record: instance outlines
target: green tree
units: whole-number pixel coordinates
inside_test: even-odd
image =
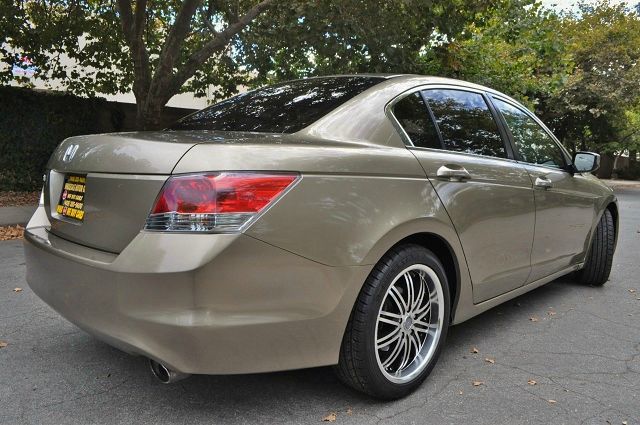
[[[258,84],[292,78],[341,73],[424,73],[424,55],[436,46],[449,40],[467,37],[463,31],[472,22],[481,28],[497,10],[519,8],[534,0],[492,0],[481,2],[466,0],[323,0],[310,1],[295,0],[274,5],[272,17],[256,23],[252,31],[243,34],[241,47],[238,52],[247,70],[255,73]]]
[[[24,54],[34,61],[40,77],[65,87],[73,93],[89,96],[133,91],[137,104],[140,128],[152,128],[158,125],[161,109],[172,96],[182,91],[192,91],[203,96],[208,88],[215,87],[214,98],[224,98],[236,92],[238,85],[256,85],[283,79],[315,75],[352,72],[417,72],[421,71],[421,53],[439,40],[457,37],[468,22],[483,22],[490,10],[511,4],[511,0],[491,0],[487,2],[464,0],[261,0],[73,0],[64,2],[51,0],[0,0],[0,38],[2,61],[10,66],[0,72],[0,80],[7,81],[13,78],[10,67],[20,62],[16,51]],[[60,59],[71,58],[72,66]]]
[[[246,82],[246,76],[238,71],[237,64],[232,58],[232,49],[239,33],[263,13],[274,0],[240,0],[234,1],[204,0],[130,0],[40,1],[0,0],[0,40],[2,60],[7,66],[0,73],[0,79],[5,82],[12,79],[11,66],[21,65],[17,51],[31,59],[37,68],[37,75],[46,80],[58,82],[73,93],[92,96],[97,93],[112,94],[133,91],[136,98],[138,123],[141,128],[158,127],[162,107],[177,93],[187,90],[203,95],[208,86],[217,86],[219,97],[225,97],[235,92],[237,85]]]
[[[614,5],[605,0],[593,5],[581,3],[577,12],[564,17],[562,35],[567,41],[567,47],[571,54],[573,68],[562,87],[556,91],[548,105],[549,113],[555,117],[556,134],[573,150],[589,149],[604,153],[612,152],[623,143],[630,141],[637,130],[629,116],[640,102],[640,68],[638,64],[640,57],[640,17],[637,11],[629,9],[622,4]]]
[[[463,30],[467,37],[451,41],[431,51],[424,59],[425,67],[428,71],[485,85],[513,96],[539,113],[544,113],[546,104],[558,89],[562,87],[572,66],[571,57],[565,44],[559,35],[563,23],[560,17],[552,11],[542,8],[540,3],[532,3],[522,7],[513,7],[497,10],[489,16],[482,27],[473,22]]]

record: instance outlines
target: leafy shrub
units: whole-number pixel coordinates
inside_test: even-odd
[[[38,189],[42,184],[42,175],[47,162],[55,147],[67,137],[98,132],[100,128],[100,112],[105,110],[107,104],[104,99],[95,98],[87,99],[67,94],[4,86],[0,90],[0,190],[29,190]]]
[[[627,168],[619,169],[615,170],[619,179],[634,180],[640,180],[640,162],[631,162]]]

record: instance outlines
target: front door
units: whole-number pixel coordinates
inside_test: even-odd
[[[532,271],[529,282],[545,277],[583,261],[588,247],[590,231],[595,218],[597,197],[588,191],[589,181],[580,174],[573,174],[567,171],[569,162],[568,156],[547,130],[536,121],[531,114],[506,99],[493,98],[493,103],[501,113],[511,134],[516,151],[516,156],[530,174],[534,187],[536,210],[536,227],[531,259]]]
[[[484,95],[480,92],[442,87],[415,92],[398,101],[393,107],[393,113],[413,145],[410,149],[420,162],[447,211],[459,236],[465,255],[473,286],[474,302],[481,302],[512,290],[524,284],[530,274],[530,259],[534,228],[534,201],[531,181],[526,169],[512,159]]]

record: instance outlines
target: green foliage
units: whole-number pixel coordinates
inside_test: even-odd
[[[38,69],[37,76],[52,85],[60,85],[72,93],[83,96],[94,96],[98,94],[114,94],[131,92],[134,80],[134,65],[123,33],[120,15],[115,1],[103,0],[90,0],[69,2],[0,0],[0,40],[2,60],[8,67],[0,69],[0,82],[7,82],[13,79],[10,68],[15,64],[20,65],[15,52],[25,55],[33,60]],[[181,92],[192,91],[198,96],[204,96],[208,86],[213,85],[221,87],[214,97],[223,98],[235,93],[237,84],[246,83],[246,76],[239,73],[235,62],[229,60],[226,51],[211,58],[199,68],[196,76],[181,88]],[[148,0],[144,38],[152,70],[156,68],[167,35],[170,31],[182,2],[177,0]],[[184,40],[184,48],[179,51],[177,67],[183,66],[191,54],[203,46],[213,36],[202,20],[207,13],[204,5],[193,18],[192,29]],[[237,2],[219,2],[221,7],[210,19],[223,24],[236,7],[253,2],[241,1]]]
[[[512,7],[496,11],[487,19],[483,28],[471,22],[464,31],[469,36],[465,39],[454,40],[425,56],[425,65],[434,69],[437,73],[482,84],[511,95],[533,108],[538,107],[556,91],[563,84],[571,66],[571,58],[564,43],[559,36],[563,23],[555,13],[542,8],[537,2],[526,7]]]
[[[633,9],[607,0],[579,4],[572,12],[559,14],[541,6],[539,0],[492,0],[481,2],[466,0],[274,0],[269,8],[260,10],[243,30],[224,40],[223,47],[197,66],[189,61],[244,12],[256,6],[259,0],[137,0],[86,0],[73,2],[0,0],[0,55],[9,68],[0,66],[0,82],[12,80],[10,66],[16,63],[16,50],[35,60],[41,78],[61,84],[73,93],[88,96],[135,91],[139,107],[155,104],[153,115],[174,91],[191,91],[220,100],[236,92],[238,85],[256,86],[288,79],[318,75],[360,72],[414,73],[446,76],[480,83],[512,95],[536,111],[570,150],[587,149],[613,155],[640,149],[640,5]],[[150,69],[147,73],[136,71],[131,39],[127,39],[118,5],[129,4],[135,15],[140,4],[144,8],[142,38]],[[194,7],[179,48],[165,58],[167,65],[156,74],[185,5]],[[196,73],[185,84],[171,77],[185,72],[185,66]],[[75,65],[66,67],[59,58],[70,57]]]
[[[106,102],[102,99],[85,99],[67,94],[41,92],[20,88],[0,87],[0,162],[0,190],[31,190],[39,188],[42,184],[42,174],[51,153],[60,142],[70,136],[95,132],[99,127],[100,110],[105,107]]]
[[[349,73],[421,73],[425,70],[423,56],[432,46],[465,36],[462,32],[470,22],[482,27],[497,9],[519,7],[527,2],[516,0],[493,0],[482,2],[463,0],[340,0],[323,0],[313,1],[295,0],[278,2],[272,9],[268,17],[259,21],[240,37],[237,52],[246,69],[256,75],[251,84],[257,85],[289,79],[318,75]]]

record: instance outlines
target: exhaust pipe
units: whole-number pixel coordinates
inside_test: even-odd
[[[164,365],[153,360],[149,358],[149,364],[152,372],[155,377],[161,382],[165,384],[169,384],[189,377],[191,375],[189,374],[175,371],[170,369]]]

